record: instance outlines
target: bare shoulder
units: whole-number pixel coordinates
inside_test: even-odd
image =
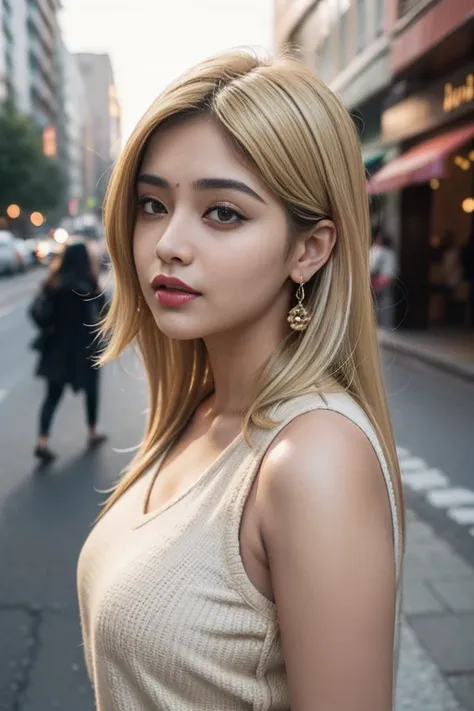
[[[265,456],[261,469],[261,492],[272,506],[289,506],[297,504],[301,496],[314,498],[315,505],[339,509],[348,506],[356,513],[378,504],[384,510],[390,524],[390,510],[385,483],[378,458],[368,437],[356,424],[343,415],[329,410],[316,410],[297,417],[280,433]]]
[[[292,709],[329,708],[333,709],[379,711],[391,708],[396,586],[391,512],[384,477],[376,454],[366,434],[354,423],[336,412],[319,410],[298,417],[279,434],[265,457],[260,470],[258,490],[258,513],[260,529],[269,569],[273,596],[276,604],[289,685]]]

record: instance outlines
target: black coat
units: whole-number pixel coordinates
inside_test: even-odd
[[[62,283],[44,288],[43,295],[47,298],[49,309],[48,323],[40,339],[40,356],[36,374],[48,380],[70,385],[75,392],[86,388],[91,378],[97,377],[97,370],[94,366],[94,359],[97,355],[99,347],[96,333],[97,323],[104,305],[103,295],[98,295],[96,287],[85,284]]]

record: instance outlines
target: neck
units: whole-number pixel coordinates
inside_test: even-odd
[[[268,319],[248,326],[239,333],[217,335],[205,340],[213,375],[214,385],[214,394],[212,400],[212,410],[214,415],[239,415],[249,407],[254,397],[256,383],[262,370],[272,355],[285,338],[288,332],[286,322],[279,313],[278,318]]]

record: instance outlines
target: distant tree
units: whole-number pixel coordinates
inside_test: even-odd
[[[66,181],[58,162],[54,159],[45,157],[43,153],[42,139],[33,120],[17,112],[10,104],[0,109],[0,216],[5,214],[6,208],[11,204],[18,204],[23,210],[45,212],[58,209],[64,203],[65,197]]]

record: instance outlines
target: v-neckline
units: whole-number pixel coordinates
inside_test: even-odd
[[[133,530],[139,528],[160,515],[175,505],[204,483],[207,479],[211,477],[222,464],[223,460],[241,443],[244,438],[244,434],[241,430],[219,454],[216,459],[207,466],[194,482],[180,493],[170,499],[160,506],[150,511],[147,511],[151,493],[154,485],[159,475],[166,457],[179,437],[172,438],[172,440],[159,456],[156,465],[152,468],[152,472],[150,478],[145,487],[145,494],[139,498],[140,508],[137,523],[133,526]]]

